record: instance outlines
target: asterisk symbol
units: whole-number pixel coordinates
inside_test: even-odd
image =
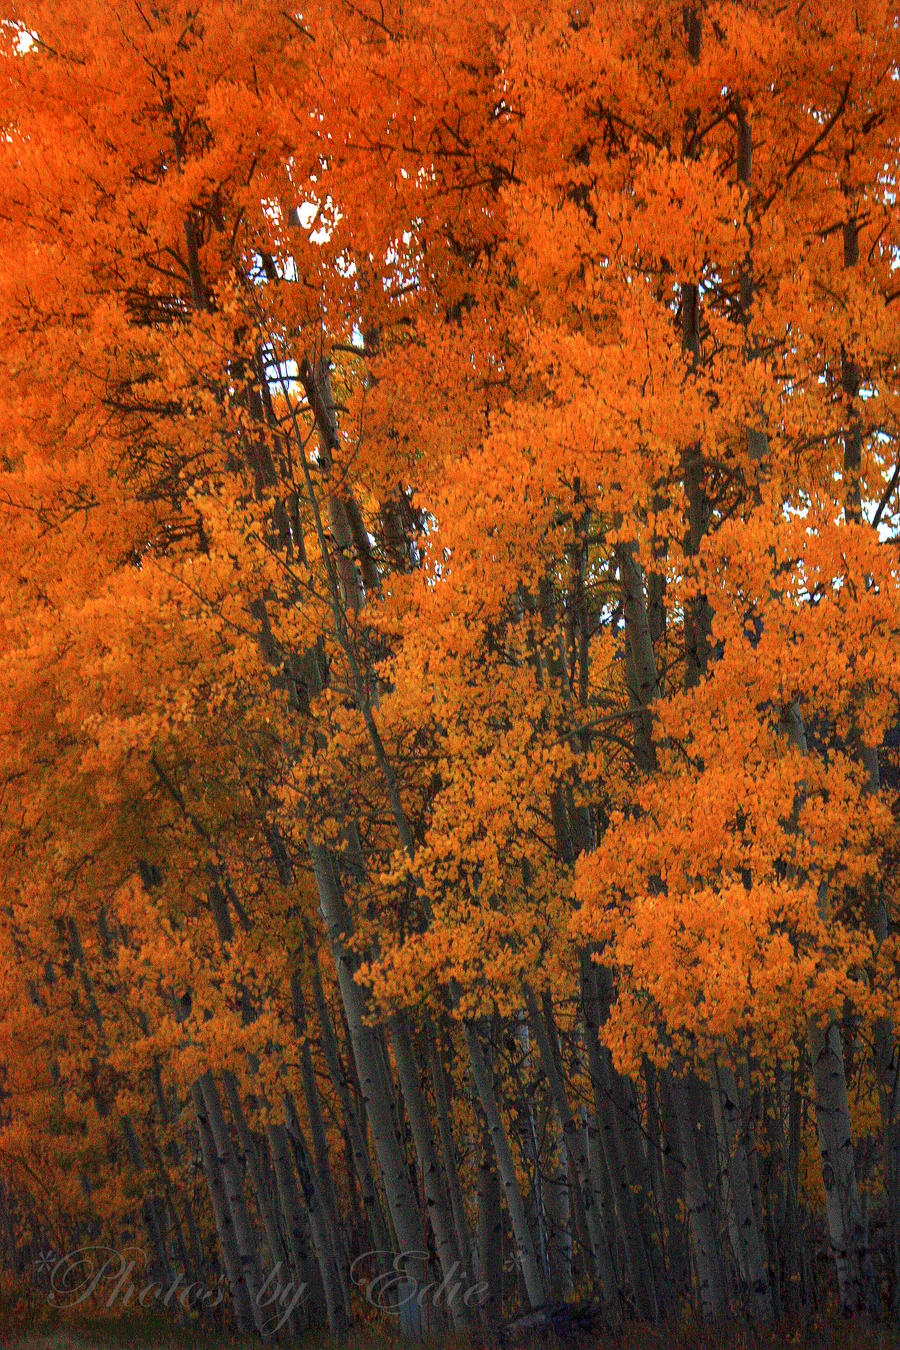
[[[38,1273],[51,1273],[57,1262],[57,1256],[51,1251],[43,1251],[35,1258],[34,1265]]]

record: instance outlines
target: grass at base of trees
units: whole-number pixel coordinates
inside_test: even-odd
[[[699,1324],[653,1326],[632,1324],[584,1345],[580,1342],[578,1350],[781,1350],[781,1346],[795,1350],[900,1350],[900,1326],[826,1316],[810,1318],[803,1326],[786,1324],[763,1330],[744,1323],[712,1327]],[[225,1335],[196,1326],[180,1326],[164,1318],[145,1318],[118,1318],[94,1322],[76,1318],[34,1330],[23,1325],[0,1332],[2,1350],[222,1350],[259,1350],[259,1339]],[[303,1350],[399,1350],[413,1345],[388,1328],[375,1328],[359,1323],[340,1341],[316,1331],[301,1338],[278,1340],[271,1344]],[[434,1337],[420,1343],[422,1350],[464,1350],[473,1343],[457,1337]],[[518,1345],[516,1350],[554,1350],[563,1343],[547,1337]]]

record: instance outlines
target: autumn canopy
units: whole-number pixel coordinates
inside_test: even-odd
[[[900,736],[900,25],[895,7],[873,3],[459,3],[314,0],[296,13],[254,0],[56,0],[11,6],[0,28],[0,681],[0,1294],[60,1295],[65,1252],[89,1243],[142,1248],[147,1279],[227,1292],[184,1310],[259,1333],[377,1316],[357,1275],[376,1250],[420,1285],[453,1278],[471,1294],[400,1319],[410,1335],[444,1320],[461,1329],[587,1298],[601,1319],[746,1316],[767,1323],[822,1302],[874,1316],[900,1316],[900,1104],[898,1100]],[[305,1296],[274,1311],[264,1295],[273,1270]]]

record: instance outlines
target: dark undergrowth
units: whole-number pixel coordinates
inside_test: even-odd
[[[634,1324],[578,1344],[577,1350],[782,1350],[900,1350],[900,1325],[872,1323],[818,1314],[801,1325],[782,1324],[768,1330],[735,1323],[712,1327],[690,1322],[656,1327]],[[20,1309],[7,1321],[0,1316],[0,1345],[6,1350],[248,1350],[260,1350],[260,1340],[229,1335],[193,1324],[180,1324],[171,1319],[155,1316],[100,1318],[69,1316],[63,1321],[49,1310],[26,1312]],[[467,1342],[453,1336],[432,1337],[420,1342],[403,1341],[392,1325],[373,1326],[360,1322],[340,1341],[318,1331],[296,1338],[270,1342],[287,1350],[423,1350],[466,1350]],[[516,1350],[558,1350],[565,1342],[546,1337],[519,1345]]]

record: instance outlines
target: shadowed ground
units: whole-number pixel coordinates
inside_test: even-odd
[[[835,1319],[812,1322],[806,1329],[784,1327],[764,1334],[746,1325],[715,1329],[692,1326],[662,1328],[632,1327],[591,1342],[590,1350],[900,1350],[900,1326],[867,1326]],[[37,1330],[0,1328],[0,1346],[5,1350],[227,1350],[259,1350],[261,1343],[255,1339],[220,1336],[195,1328],[173,1326],[157,1320],[128,1321],[120,1320],[94,1325],[83,1323]],[[381,1333],[359,1326],[340,1342],[316,1332],[295,1341],[276,1341],[272,1345],[295,1346],[300,1350],[398,1350],[412,1345],[387,1331]],[[422,1342],[423,1350],[464,1350],[465,1342],[448,1338]],[[542,1337],[528,1342],[528,1350],[542,1346],[554,1349],[567,1342]]]

